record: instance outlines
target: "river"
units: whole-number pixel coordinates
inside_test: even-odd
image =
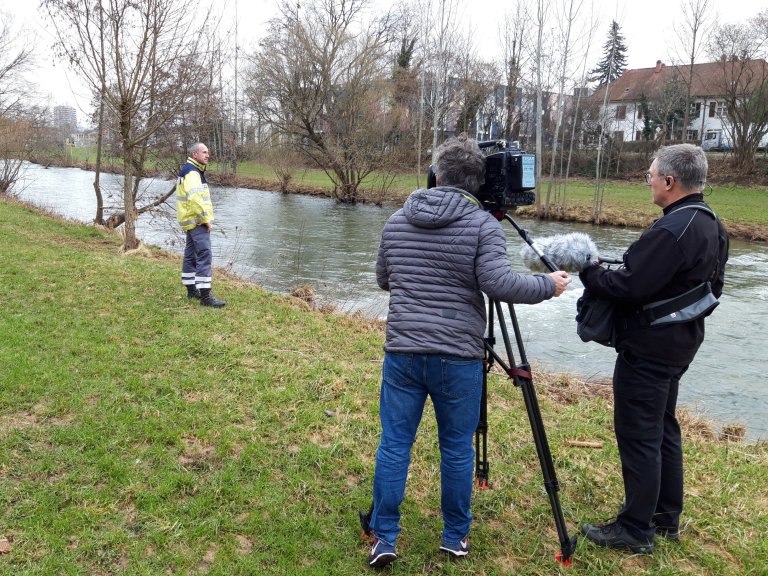
[[[343,205],[321,198],[242,189],[217,187],[212,190],[216,219],[213,232],[214,265],[226,267],[246,279],[273,291],[288,292],[295,284],[312,284],[320,302],[332,304],[347,312],[362,311],[368,316],[385,317],[388,296],[376,286],[374,264],[382,225],[395,208]],[[768,332],[768,249],[765,245],[732,241],[724,291],[719,308],[707,321],[707,337],[680,386],[680,404],[715,422],[745,424],[749,440],[768,439],[768,424],[764,421],[768,406],[768,394],[763,375],[763,341],[758,335]],[[519,305],[515,307],[529,361],[550,371],[569,372],[588,379],[609,379],[616,353],[595,343],[581,343],[575,332],[575,304],[582,288],[577,277],[563,296],[535,306]],[[94,215],[93,172],[78,169],[48,168],[30,164],[16,190],[20,198],[77,221],[90,222]],[[515,219],[533,238],[574,231],[587,231],[605,256],[620,257],[627,246],[639,236],[640,230]],[[180,254],[184,240],[176,225],[170,206],[160,216],[141,217],[136,231],[144,241]],[[513,228],[505,224],[512,269],[527,273],[518,254],[524,243]],[[159,194],[169,189],[170,181],[153,180],[145,182],[148,194]],[[109,190],[120,190],[121,176],[103,175],[103,186]],[[639,194],[647,194],[646,187],[638,187]],[[226,292],[219,289],[217,295],[226,299]]]

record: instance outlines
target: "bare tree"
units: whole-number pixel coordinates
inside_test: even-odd
[[[558,86],[556,106],[557,117],[552,142],[549,177],[543,215],[548,216],[553,199],[552,194],[556,176],[556,162],[558,154],[558,145],[561,127],[563,122],[564,111],[566,103],[565,94],[565,88],[567,79],[570,74],[573,44],[571,38],[574,26],[582,1],[570,0],[565,0],[560,20],[560,58],[558,68]]]
[[[725,110],[721,117],[724,128],[732,141],[736,167],[747,172],[753,167],[756,150],[768,130],[768,63],[765,59],[768,52],[768,10],[764,10],[744,24],[727,24],[717,27],[707,48],[711,56],[718,59],[720,77],[716,82],[717,93],[721,95],[725,103]]]
[[[562,162],[560,177],[567,179],[570,175],[570,168],[577,139],[582,137],[582,122],[584,105],[583,101],[588,91],[587,86],[589,73],[587,64],[589,60],[592,46],[592,39],[596,31],[597,23],[594,13],[591,9],[585,24],[585,29],[580,33],[581,44],[581,62],[579,70],[575,76],[576,80],[573,85],[575,93],[575,100],[571,109],[570,124],[571,129],[568,141],[569,145],[567,159],[563,170]],[[563,149],[565,149],[566,135],[564,130],[563,137]]]
[[[422,142],[423,122],[424,67],[422,31],[426,29],[416,6],[402,3],[395,6],[395,36],[398,47],[393,66],[390,111],[390,123],[392,130],[390,145],[394,153],[390,157],[391,164],[400,166],[412,164],[415,159],[416,184],[419,188],[423,150]]]
[[[673,36],[674,50],[673,63],[681,67],[687,66],[687,73],[682,76],[686,88],[685,101],[689,104],[685,105],[683,120],[683,140],[688,140],[688,128],[690,124],[690,109],[691,95],[694,79],[695,64],[702,51],[703,42],[712,26],[711,13],[712,5],[710,0],[681,0],[681,11],[683,18],[682,26],[676,27],[682,32]]]
[[[611,87],[611,81],[615,74],[614,66],[617,62],[617,53],[621,52],[623,45],[622,38],[617,38],[618,24],[613,20],[611,27],[611,33],[608,41],[604,47],[604,50],[608,50],[604,57],[604,61],[607,65],[604,88],[603,102],[599,113],[600,117],[600,126],[605,127],[608,113],[606,106]],[[602,180],[603,160],[603,149],[605,141],[605,130],[601,128],[598,139],[597,160],[595,170],[595,190],[593,200],[592,218],[595,223],[599,225],[604,195],[604,184]]]
[[[22,175],[23,162],[27,153],[26,146],[30,129],[29,122],[19,117],[0,116],[0,195],[9,194],[14,186]]]
[[[132,249],[138,245],[135,228],[139,212],[157,204],[157,199],[141,209],[137,203],[140,181],[144,175],[148,149],[153,139],[167,123],[175,118],[196,92],[195,88],[201,84],[200,70],[205,70],[209,55],[204,46],[206,18],[201,23],[195,20],[196,14],[176,0],[137,0],[129,3],[119,0],[43,0],[52,22],[57,28],[61,47],[72,65],[94,92],[99,94],[107,112],[116,118],[120,142],[124,179],[122,194],[124,213],[111,216],[109,222],[113,225],[125,224],[124,249]]]
[[[489,114],[484,113],[487,104],[499,87],[499,72],[495,64],[475,58],[470,54],[460,56],[462,75],[455,79],[454,88],[457,92],[456,105],[456,133],[466,132],[472,138],[479,132],[484,133],[488,128],[485,124],[485,118],[491,118]]]
[[[647,96],[647,109],[646,120],[650,126],[654,128],[655,136],[658,145],[663,145],[667,139],[680,140],[678,130],[685,132],[687,126],[684,121],[685,113],[690,107],[688,96],[690,88],[682,74],[675,72],[668,76],[660,88],[653,94]]]
[[[58,46],[62,53],[81,75],[85,65],[94,78],[90,86],[94,89],[97,112],[97,137],[95,175],[93,184],[96,201],[95,224],[104,225],[104,197],[100,182],[103,152],[105,123],[107,83],[107,69],[105,12],[101,1],[86,1],[75,7],[71,3],[49,2],[42,3],[47,8],[56,29],[59,41]]]
[[[29,92],[24,76],[32,61],[32,51],[29,43],[21,43],[21,32],[13,27],[13,19],[9,16],[0,12],[0,194],[6,194],[21,176],[23,162],[28,158],[32,124],[24,101]]]
[[[399,48],[392,73],[392,90],[390,114],[393,133],[393,151],[400,152],[394,155],[403,162],[410,160],[416,141],[417,124],[419,116],[419,100],[420,94],[419,85],[420,63],[415,62],[415,53],[418,36],[412,24],[413,18],[409,18],[410,14],[403,14],[396,19],[402,26],[399,32]]]
[[[387,87],[383,81],[391,38],[391,22],[388,14],[374,20],[366,27],[363,21],[364,0],[315,0],[298,6],[286,0],[280,7],[281,17],[271,20],[269,32],[259,51],[252,55],[252,74],[246,91],[250,104],[269,123],[276,135],[285,138],[328,174],[335,185],[335,196],[339,200],[356,202],[359,183],[381,165],[385,151],[381,141],[387,127],[382,110]]]
[[[521,111],[518,102],[520,91],[521,77],[526,64],[525,60],[527,36],[526,31],[530,25],[525,3],[516,3],[513,12],[505,12],[501,34],[501,42],[503,50],[506,90],[506,97],[503,134],[507,138],[520,138]]]
[[[469,44],[462,36],[457,26],[459,5],[458,0],[437,0],[435,4],[430,0],[420,9],[425,23],[429,24],[423,33],[425,38],[424,51],[424,72],[426,83],[426,91],[424,95],[424,102],[428,106],[432,125],[432,154],[434,155],[439,144],[444,140],[448,113],[457,94],[453,79],[461,76],[459,56],[469,52]]]
[[[545,48],[544,43],[544,31],[546,24],[546,0],[537,0],[536,14],[535,19],[537,34],[535,48],[535,65],[536,81],[535,86],[536,102],[535,109],[536,113],[535,128],[536,155],[539,160],[536,164],[536,178],[538,183],[541,179],[542,170],[541,167],[541,161],[543,150],[542,134],[543,130],[542,122],[543,112],[544,72],[543,72],[545,56],[544,52]],[[541,213],[541,195],[536,195],[536,207],[537,213]]]

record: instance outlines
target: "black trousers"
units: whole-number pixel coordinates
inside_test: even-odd
[[[617,357],[613,379],[614,403],[614,426],[621,462],[625,493],[625,500],[617,518],[619,522],[637,536],[652,541],[656,525],[677,529],[683,505],[683,458],[680,428],[675,413],[680,379],[688,367],[670,366],[639,358],[627,352],[620,352]]]

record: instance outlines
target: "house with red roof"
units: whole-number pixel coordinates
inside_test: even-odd
[[[598,87],[591,97],[594,104],[605,104],[605,110],[601,116],[604,129],[615,141],[635,141],[652,139],[685,140],[701,145],[704,149],[730,149],[734,140],[740,143],[741,131],[748,130],[768,131],[768,110],[755,111],[742,104],[761,92],[768,105],[768,63],[764,60],[722,60],[717,62],[697,64],[691,66],[668,66],[658,60],[655,67],[623,71],[621,77],[609,84]],[[689,82],[691,87],[688,125],[684,127],[683,112]],[[759,145],[764,148],[768,143],[768,135],[763,134]]]

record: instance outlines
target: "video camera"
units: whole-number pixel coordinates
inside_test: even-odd
[[[535,202],[535,194],[533,190],[536,184],[535,155],[526,153],[519,148],[518,141],[509,142],[505,140],[479,141],[479,146],[486,156],[486,174],[485,181],[476,194],[486,210],[492,212],[504,212],[512,210],[518,206],[530,205]],[[428,173],[427,188],[436,187],[436,176],[431,165]]]

